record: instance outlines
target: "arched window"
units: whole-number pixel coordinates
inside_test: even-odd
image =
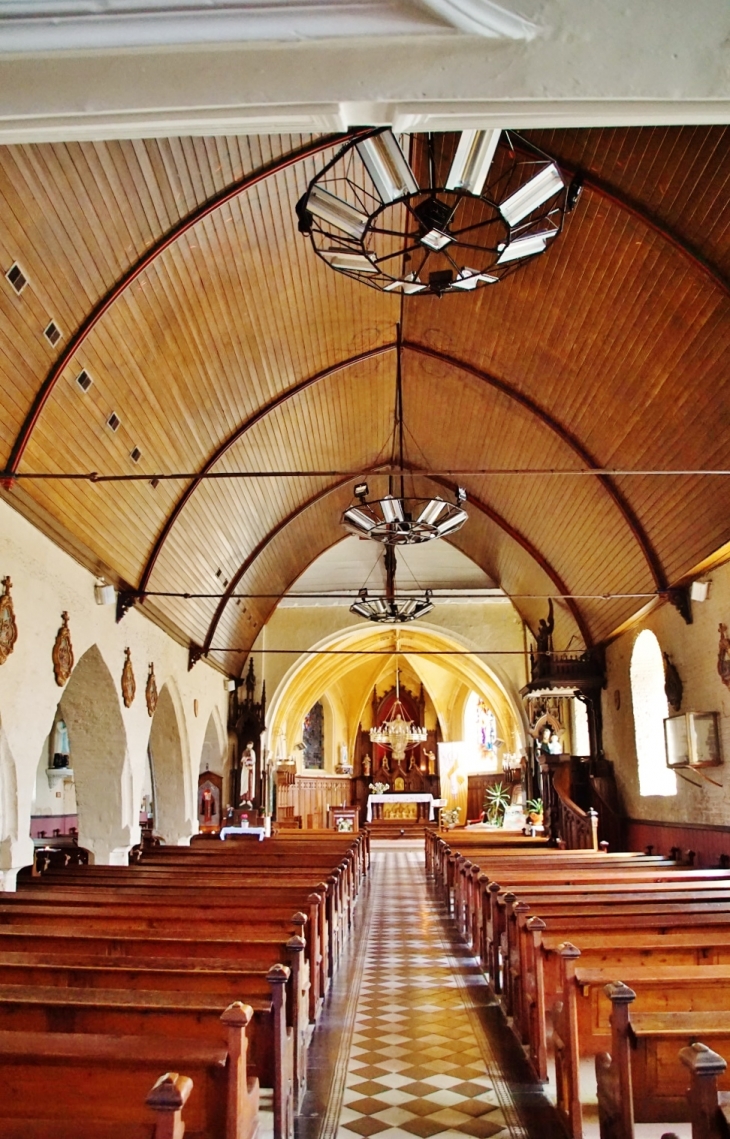
[[[302,730],[304,749],[303,764],[305,769],[324,769],[324,709],[321,701],[314,704],[304,720]]]
[[[630,675],[639,781],[639,788],[641,796],[658,795],[673,795],[677,794],[676,775],[666,765],[666,758],[663,721],[668,715],[668,704],[664,688],[665,680],[662,653],[656,636],[650,630],[643,630],[635,640],[630,667]]]

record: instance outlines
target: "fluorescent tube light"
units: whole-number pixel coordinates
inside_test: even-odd
[[[445,188],[449,190],[463,190],[477,196],[481,195],[501,134],[501,128],[491,130],[467,130],[463,131],[450,169]]]
[[[440,538],[457,529],[463,524],[466,519],[466,515],[463,511],[459,511],[436,526]]]
[[[369,220],[368,216],[347,202],[319,186],[315,185],[310,192],[305,208],[312,214],[357,239],[361,238],[367,226]]]
[[[472,290],[476,288],[480,282],[489,283],[497,283],[499,278],[482,273],[476,271],[468,268],[464,268],[460,272],[456,279],[452,281],[452,287],[465,290]]]
[[[453,241],[452,237],[436,229],[431,229],[420,238],[421,244],[425,245],[432,250],[437,252],[444,248]]]
[[[416,521],[419,523],[429,524],[434,524],[436,520],[442,512],[446,504],[443,500],[436,498],[427,503]]]
[[[322,255],[332,268],[361,273],[377,274],[379,270],[365,255],[336,250],[322,251]]]
[[[345,511],[343,517],[345,521],[359,530],[365,533],[369,533],[373,528],[375,524],[374,520],[359,509],[353,507]]]
[[[381,500],[381,508],[385,522],[390,523],[397,521],[404,521],[404,516],[403,505],[401,500],[389,495]]]
[[[500,246],[500,255],[496,264],[501,264],[524,257],[544,252],[546,248],[547,240],[556,234],[558,230],[552,230],[517,239],[506,245]]]
[[[499,205],[500,212],[509,225],[513,226],[526,217],[565,186],[560,173],[554,163],[545,168],[538,174],[508,198]]]
[[[427,286],[417,280],[415,273],[412,273],[403,279],[394,281],[389,285],[385,286],[384,291],[401,291],[406,295],[418,293],[425,290]]]
[[[383,202],[387,204],[407,195],[419,192],[419,186],[407,160],[392,132],[389,130],[358,143],[356,148]]]

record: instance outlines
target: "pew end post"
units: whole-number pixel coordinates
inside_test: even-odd
[[[274,1085],[274,1139],[293,1139],[294,1117],[294,1066],[293,1062],[294,1036],[293,1029],[287,1027],[286,1012],[286,986],[291,974],[290,968],[282,964],[276,964],[267,972],[267,978],[272,990],[275,1062],[276,1066]]]
[[[601,1139],[634,1139],[634,1118],[631,1073],[631,1033],[629,1007],[636,997],[636,993],[622,982],[618,981],[604,986],[604,992],[612,1003],[611,1024],[612,1054],[601,1053],[596,1056],[595,1063],[600,1133]]]
[[[297,934],[291,937],[286,944],[291,963],[291,975],[292,1023],[294,1035],[293,1054],[294,1103],[296,1114],[300,1109],[306,1087],[306,1050],[307,1046],[306,1035],[309,1022],[308,995],[309,983],[306,974],[306,963],[303,958],[306,942],[303,936]]]
[[[730,1131],[727,1121],[719,1105],[717,1083],[718,1077],[724,1074],[728,1064],[723,1058],[702,1043],[697,1042],[680,1050],[679,1059],[690,1073],[690,1086],[687,1092],[687,1098],[690,1109],[692,1129],[692,1139],[726,1139]]]
[[[188,1077],[170,1071],[159,1078],[146,1098],[146,1103],[158,1116],[154,1132],[154,1139],[182,1139],[185,1129],[185,1125],[182,1120],[182,1110],[193,1088],[193,1081]]]
[[[572,1139],[582,1139],[583,1123],[580,1093],[580,1056],[578,1034],[577,994],[575,986],[575,974],[576,962],[581,956],[579,948],[569,942],[563,942],[558,949],[562,982],[562,1001],[553,1009],[556,1072],[557,1106],[559,1113],[566,1122]],[[608,1139],[602,1132],[601,1139]]]
[[[249,1079],[247,1073],[247,1054],[248,1044],[246,1036],[247,1027],[253,1017],[253,1009],[239,1001],[230,1004],[219,1018],[228,1030],[228,1096],[226,1130],[226,1139],[255,1139],[259,1125],[259,1079]]]

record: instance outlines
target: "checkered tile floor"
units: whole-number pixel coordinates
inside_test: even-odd
[[[373,853],[371,914],[348,1055],[341,1066],[345,1085],[336,1133],[337,1139],[378,1136],[382,1139],[489,1139],[500,1134],[506,1139],[524,1135],[508,1102],[504,1081],[497,1092],[493,1069],[490,1075],[488,1045],[470,1009],[467,982],[444,937],[439,908],[427,890],[421,852],[390,850]]]

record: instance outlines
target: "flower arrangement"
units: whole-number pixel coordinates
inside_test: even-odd
[[[378,795],[382,795],[388,792],[390,788],[387,783],[378,782],[369,784],[369,789],[372,794]]]
[[[511,794],[509,790],[501,781],[486,789],[485,808],[488,822],[493,826],[503,826],[505,813],[511,802]]]
[[[446,829],[451,829],[459,824],[460,812],[459,808],[447,809],[443,808],[440,813],[442,827]]]

